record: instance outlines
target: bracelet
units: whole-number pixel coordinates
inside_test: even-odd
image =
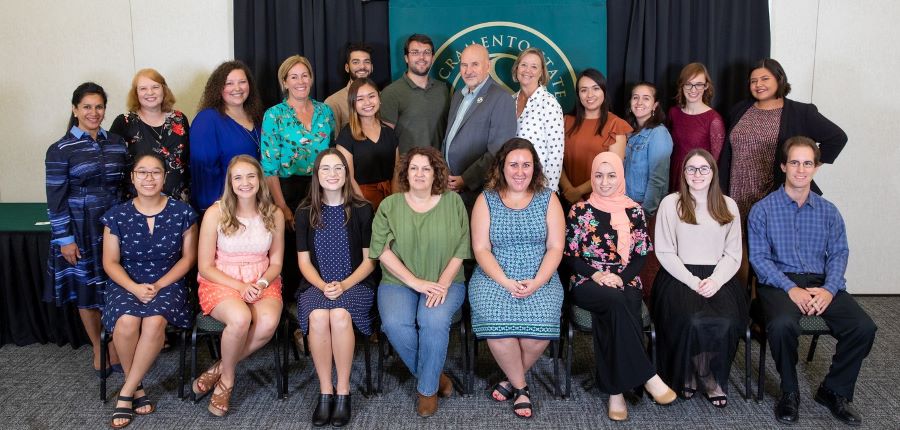
[[[256,285],[261,285],[262,289],[265,289],[269,287],[269,283],[266,279],[262,278],[261,278],[256,281]]]

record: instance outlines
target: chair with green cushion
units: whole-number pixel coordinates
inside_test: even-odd
[[[567,318],[566,319],[567,335],[566,339],[567,345],[567,353],[565,370],[566,374],[566,387],[562,396],[565,400],[571,396],[572,375],[572,368],[574,353],[574,336],[576,330],[585,333],[592,333],[592,313],[571,303],[568,307]],[[648,338],[648,353],[650,354],[653,365],[655,366],[657,361],[656,352],[656,332],[647,307],[642,300],[641,307],[641,315],[643,330]]]
[[[755,274],[751,274],[748,284],[748,288],[754,298],[751,302],[751,322],[749,330],[752,336],[760,345],[757,390],[757,402],[762,402],[764,397],[765,361],[767,342],[765,318],[760,303],[755,294],[758,280]],[[817,347],[819,336],[824,335],[834,335],[822,316],[807,316],[800,317],[800,334],[812,336],[810,346],[806,358],[807,363],[812,361]],[[747,380],[747,388],[749,392],[750,359],[748,351],[746,368]]]
[[[191,365],[190,382],[198,377],[197,346],[198,341],[204,338],[208,340],[213,347],[214,355],[218,356],[219,354],[215,347],[214,339],[219,338],[224,330],[225,325],[211,316],[198,311],[191,333]],[[279,332],[281,331],[280,327],[275,330],[273,338],[271,342],[275,360],[275,370],[276,398],[283,399],[287,396],[283,385],[283,375],[282,365],[279,352],[280,342]],[[195,393],[191,390],[190,398],[193,403],[197,403],[203,396],[198,398]],[[283,317],[278,326],[285,323]]]
[[[298,309],[296,303],[286,303],[284,309],[286,314],[286,324],[284,325],[282,367],[284,370],[282,373],[283,381],[282,386],[284,391],[283,396],[287,399],[289,387],[288,377],[289,363],[289,349],[292,350],[295,360],[299,361],[299,352],[293,342],[291,333],[299,328],[297,313]],[[354,333],[357,339],[361,339],[363,344],[365,375],[366,386],[361,390],[364,397],[369,397],[374,393],[373,389],[371,365],[371,348],[369,336],[365,336],[354,327]],[[306,335],[303,336],[305,346],[306,356],[309,356],[309,343]],[[378,332],[377,321],[373,325],[377,334]]]

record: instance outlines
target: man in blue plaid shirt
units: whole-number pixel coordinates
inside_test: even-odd
[[[788,139],[784,145],[786,163],[780,165],[786,176],[785,184],[754,205],[749,214],[748,221],[750,261],[759,279],[757,293],[765,320],[767,337],[777,369],[781,376],[782,396],[775,409],[777,421],[789,424],[797,423],[799,402],[796,368],[800,318],[804,315],[819,315],[825,320],[837,340],[836,350],[829,372],[816,391],[815,400],[827,407],[835,417],[849,425],[861,425],[861,418],[851,405],[856,381],[864,358],[869,354],[877,328],[872,320],[846,290],[845,272],[849,253],[844,222],[836,207],[830,202],[810,191],[810,185],[821,163],[819,148],[813,140],[799,136]]]

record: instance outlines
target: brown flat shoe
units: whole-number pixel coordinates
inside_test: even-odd
[[[210,370],[217,369],[222,361],[217,361],[217,362],[192,382],[192,391],[197,395],[203,395],[213,389],[218,382],[221,376],[221,373],[215,373]]]
[[[208,408],[209,412],[217,416],[222,417],[228,412],[230,399],[232,393],[233,387],[226,387],[220,380],[216,384],[221,390],[220,394],[213,393],[210,397],[210,402]]]
[[[659,405],[665,406],[670,404],[677,399],[677,395],[671,388],[667,388],[666,392],[665,392],[658,396],[651,394],[655,403]]]
[[[438,390],[437,395],[444,398],[451,396],[454,390],[453,383],[451,379],[442,372],[439,379],[439,386]]]
[[[437,395],[425,396],[421,394],[417,393],[418,399],[417,408],[417,412],[419,416],[424,418],[429,417],[435,414],[438,408],[438,404]]]

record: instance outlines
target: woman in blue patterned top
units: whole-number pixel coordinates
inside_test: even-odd
[[[565,225],[562,207],[555,193],[548,188],[539,156],[533,145],[524,138],[512,138],[503,145],[498,153],[485,190],[476,200],[472,214],[472,246],[478,265],[471,279],[469,293],[472,312],[472,327],[477,337],[486,338],[491,351],[508,380],[496,384],[491,395],[492,399],[499,402],[515,399],[514,412],[517,417],[530,419],[534,416],[524,375],[541,355],[552,339],[560,339],[560,315],[564,292],[556,270],[562,258],[565,237]]]
[[[263,110],[263,106],[256,87],[254,79],[248,67],[242,61],[228,61],[218,66],[208,78],[200,104],[200,109],[192,125],[190,142],[191,200],[194,207],[202,213],[223,194],[227,167],[234,156],[246,154],[258,159],[260,155],[260,124]]]
[[[373,273],[375,266],[374,261],[368,258],[373,212],[372,206],[353,190],[349,174],[348,161],[338,149],[329,148],[319,154],[314,165],[311,191],[298,210],[296,220],[297,252],[303,278],[301,291],[298,295],[298,318],[301,329],[309,335],[309,347],[319,380],[321,396],[312,416],[312,424],[317,427],[330,423],[337,427],[345,425],[350,421],[350,378],[355,340],[353,325],[365,336],[372,335],[374,316],[372,310],[377,280]],[[332,385],[332,361],[337,369],[337,386]]]
[[[46,155],[46,192],[52,239],[48,267],[52,288],[45,288],[44,301],[55,301],[58,306],[74,301],[79,309],[79,314],[92,344],[94,353],[93,368],[100,369],[100,341],[101,319],[100,310],[104,303],[103,295],[106,279],[101,260],[103,227],[99,219],[108,209],[119,202],[126,163],[126,146],[121,138],[102,129],[101,124],[104,118],[107,99],[104,89],[95,83],[87,82],[78,86],[72,95],[72,114],[66,135],[48,148]],[[114,349],[110,347],[110,359],[112,363],[118,362]]]
[[[285,97],[282,102],[268,109],[264,114],[261,150],[263,172],[275,203],[283,212],[286,225],[290,229],[294,229],[294,212],[309,192],[314,163],[318,154],[332,145],[331,139],[335,126],[332,112],[329,106],[312,99],[310,93],[314,80],[311,63],[304,57],[295,55],[284,60],[278,71],[279,83]],[[282,273],[287,294],[292,294],[299,284],[298,268],[296,259],[286,257]],[[285,249],[288,256],[296,250],[295,237],[286,228],[285,237]]]
[[[101,218],[104,225],[103,265],[109,277],[103,319],[104,326],[113,331],[113,342],[121,358],[125,373],[125,381],[120,391],[111,425],[114,429],[129,425],[135,414],[146,415],[156,411],[142,387],[142,379],[153,364],[164,343],[166,325],[170,323],[182,328],[190,328],[191,314],[188,306],[184,276],[196,261],[197,215],[188,204],[161,194],[166,177],[165,160],[159,154],[147,153],[136,157],[131,175],[135,198],[112,208]]]

